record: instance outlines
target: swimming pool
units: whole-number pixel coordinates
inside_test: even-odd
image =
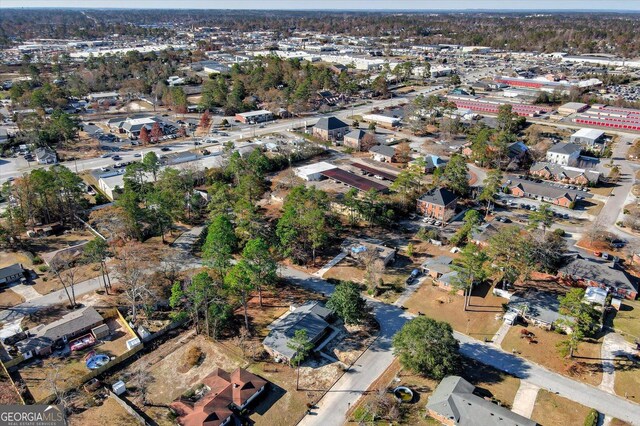
[[[110,360],[109,356],[103,354],[99,354],[91,357],[86,360],[86,364],[87,368],[92,369],[96,369],[108,363]]]

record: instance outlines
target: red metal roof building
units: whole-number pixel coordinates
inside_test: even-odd
[[[467,109],[483,113],[498,114],[500,105],[511,105],[514,112],[521,116],[536,116],[548,111],[548,109],[537,105],[533,105],[516,103],[512,103],[490,100],[479,97],[459,95],[450,95],[446,97],[451,101],[455,103],[458,109]]]
[[[636,131],[640,131],[640,110],[614,107],[598,104],[596,104],[586,111],[580,114],[572,120],[576,123],[583,124],[597,127]]]
[[[371,189],[384,192],[388,190],[386,186],[380,183],[372,181],[339,168],[327,170],[321,173],[326,177],[362,191],[367,191]]]

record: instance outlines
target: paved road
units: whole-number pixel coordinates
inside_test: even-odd
[[[593,407],[600,412],[640,426],[640,405],[550,371],[536,364],[463,334],[454,331],[454,336],[460,343],[460,351],[463,355],[525,380],[531,384],[550,391],[589,407]],[[373,312],[381,327],[379,339],[360,357],[353,369],[348,372],[335,384],[318,404],[318,408],[314,410],[301,421],[299,425],[334,425],[343,424],[348,410],[390,364],[393,360],[391,338],[412,315],[398,307],[371,300],[367,303],[373,308]],[[327,294],[332,294],[333,286],[325,281],[295,269],[283,266],[280,270],[281,275],[294,283],[316,292]]]
[[[3,323],[0,332],[0,338],[4,338],[21,331],[20,322],[25,316],[47,307],[64,303],[68,301],[67,295],[64,289],[61,289],[41,296],[11,308],[0,311],[0,323]],[[190,253],[194,243],[197,241],[203,227],[195,227],[186,232],[176,239],[173,245],[183,257],[184,262],[182,264],[183,269],[200,267],[202,264],[201,260],[193,257]],[[92,292],[103,287],[102,278],[97,277],[76,284],[74,286],[76,298],[88,293]],[[117,282],[118,276],[111,270],[110,277],[112,284]]]
[[[421,93],[426,93],[431,89],[427,87],[407,95],[398,96],[390,99],[373,101],[364,105],[330,113],[317,115],[313,117],[278,120],[273,122],[264,123],[264,128],[256,128],[237,130],[228,130],[229,136],[222,137],[218,135],[211,136],[219,142],[215,144],[208,144],[204,143],[196,148],[218,148],[225,142],[250,137],[257,137],[276,132],[285,132],[289,129],[294,127],[298,128],[304,125],[312,126],[321,118],[327,116],[335,116],[348,123],[352,121],[346,117],[365,114],[375,107],[383,108],[389,106],[394,106],[405,102]],[[34,168],[50,167],[43,165],[38,165],[33,162],[29,164],[22,158],[15,159],[0,159],[0,184],[11,177],[18,177]],[[153,151],[160,155],[160,148],[164,146],[171,147],[172,152],[182,152],[194,149],[193,140],[178,142],[168,142],[158,146],[142,148],[138,147],[134,150],[118,152],[123,161],[131,161],[140,160],[133,154],[143,152]],[[65,162],[59,163],[77,172],[103,167],[112,166],[115,162],[110,158],[97,158]]]

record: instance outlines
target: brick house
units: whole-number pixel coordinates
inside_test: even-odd
[[[417,201],[417,212],[424,216],[432,217],[439,220],[444,221],[448,220],[452,216],[456,209],[458,197],[452,192],[445,188],[436,188],[421,196]]]
[[[566,166],[562,166],[557,164],[545,162],[537,162],[531,166],[529,173],[534,176],[538,177],[545,180],[550,180],[564,183],[584,186],[595,185],[600,181],[600,173],[594,170],[588,170],[580,168]]]
[[[536,199],[567,208],[573,208],[575,201],[574,197],[561,189],[534,183],[535,182],[523,181],[518,181],[509,187],[510,193],[515,197]]]
[[[349,125],[335,117],[322,117],[313,128],[313,134],[314,136],[326,141],[335,141],[342,140],[345,135],[349,132]]]

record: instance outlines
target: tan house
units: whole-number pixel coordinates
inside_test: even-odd
[[[349,132],[349,125],[335,117],[322,117],[313,128],[313,136],[314,136],[326,141],[337,141],[342,140],[345,135]]]

